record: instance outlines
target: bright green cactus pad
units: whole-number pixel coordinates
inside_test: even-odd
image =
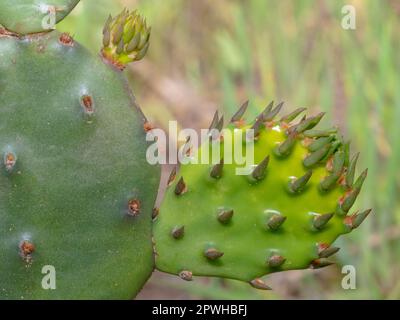
[[[128,299],[134,297],[154,269],[151,236],[151,215],[159,183],[159,168],[146,162],[145,119],[138,107],[122,73],[103,61],[100,56],[93,56],[69,36],[55,31],[44,34],[22,37],[0,36],[0,240],[0,299],[90,299],[99,298]],[[54,266],[56,271],[56,290],[42,288],[42,268],[47,265]]]
[[[334,129],[323,131],[313,129],[323,115],[309,117],[295,123],[294,119],[305,109],[299,109],[280,120],[274,120],[282,104],[273,109],[271,103],[252,125],[245,125],[242,117],[247,105],[242,106],[228,126],[229,130],[255,129],[255,166],[248,176],[236,175],[235,169],[240,166],[219,161],[215,165],[199,164],[182,164],[178,174],[172,173],[169,186],[159,213],[154,223],[154,237],[156,245],[156,267],[162,271],[179,275],[186,280],[191,280],[192,275],[225,277],[251,282],[256,288],[269,289],[258,277],[272,272],[313,267],[317,268],[330,264],[325,258],[339,250],[330,246],[339,235],[346,233],[357,226],[369,212],[345,216],[359,192],[366,172],[353,184],[356,156],[351,162],[348,157],[348,147]],[[210,143],[221,144],[221,151],[228,146],[222,134],[222,138],[216,138]],[[204,144],[194,156],[200,158],[206,148],[211,148],[208,144]],[[211,128],[221,127],[222,120],[215,116]]]

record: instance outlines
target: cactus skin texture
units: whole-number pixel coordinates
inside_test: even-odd
[[[246,124],[242,117],[247,107],[246,102],[226,127],[230,130],[254,129],[255,137],[254,149],[255,155],[255,167],[248,176],[236,175],[236,164],[225,164],[223,160],[214,162],[214,165],[198,164],[182,164],[179,173],[172,172],[164,201],[154,222],[153,232],[156,245],[156,268],[162,271],[179,275],[186,280],[192,280],[192,275],[224,277],[246,281],[258,289],[270,289],[260,277],[273,272],[295,269],[318,268],[331,264],[326,258],[338,251],[332,244],[338,236],[349,232],[360,224],[370,211],[346,215],[359,192],[366,175],[365,170],[354,183],[355,160],[350,161],[348,144],[344,143],[335,129],[323,130],[314,129],[324,114],[295,120],[305,109],[300,109],[280,119],[276,116],[283,104],[274,107],[272,102],[252,124]],[[221,144],[221,156],[226,139],[215,137],[210,144]],[[223,123],[216,115],[210,128],[216,128]],[[193,157],[199,157],[209,145],[203,144]]]
[[[159,167],[149,165],[146,160],[145,119],[138,107],[122,73],[103,61],[101,57],[92,55],[68,35],[54,32],[20,37],[5,35],[0,36],[0,205],[0,299],[128,299],[134,297],[151,274],[154,264],[151,237],[151,215],[158,188],[160,173]],[[42,268],[47,265],[54,266],[56,271],[56,290],[44,290],[41,284],[43,277]]]
[[[50,30],[44,28],[43,20],[47,20],[47,16],[50,14],[55,14],[55,21],[56,23],[64,19],[67,15],[79,2],[79,0],[35,0],[37,1],[29,0],[0,0],[0,24],[10,31],[20,34],[27,34],[41,32]]]

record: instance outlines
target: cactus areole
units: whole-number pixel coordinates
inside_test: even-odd
[[[371,211],[351,211],[368,171],[356,175],[357,154],[350,155],[349,144],[345,143],[335,128],[324,130],[316,128],[323,115],[300,117],[306,109],[300,108],[284,116],[279,116],[283,104],[271,104],[252,122],[245,122],[246,102],[227,124],[227,130],[245,133],[245,129],[253,129],[255,163],[247,175],[236,175],[237,164],[225,162],[223,156],[210,164],[185,164],[171,172],[164,201],[159,208],[154,208],[160,177],[160,167],[148,164],[146,153],[149,146],[144,136],[152,129],[136,102],[122,71],[128,63],[142,59],[149,48],[150,28],[138,13],[125,10],[114,18],[110,16],[103,29],[103,47],[99,56],[93,56],[68,34],[51,30],[43,21],[58,22],[73,9],[79,0],[28,1],[4,1],[0,5],[0,299],[127,299],[135,297],[155,268],[190,281],[197,276],[215,276],[242,280],[259,289],[271,290],[261,277],[268,273],[296,269],[325,267],[331,263],[328,258],[340,249],[332,245],[336,238],[358,227]],[[220,134],[212,134],[209,143],[202,145],[193,155],[199,157],[217,143],[223,149],[233,146]],[[210,128],[221,132],[224,122],[216,112]]]

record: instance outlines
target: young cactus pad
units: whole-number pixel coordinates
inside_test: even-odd
[[[0,0],[0,24],[10,31],[20,34],[27,34],[48,31],[54,29],[56,23],[60,21],[78,4],[79,0],[16,0]]]
[[[160,170],[146,161],[145,118],[137,105],[123,74],[97,56],[92,55],[68,35],[54,31],[21,37],[4,34],[0,36],[0,161],[0,298],[5,299],[94,299],[98,298],[127,299],[134,297],[151,274],[154,265],[151,236],[151,215],[158,189]]]
[[[229,131],[237,130],[254,129],[254,154],[255,164],[247,175],[236,175],[236,168],[244,165],[224,163],[224,149],[231,144],[223,135],[210,137],[210,144],[204,144],[193,157],[199,159],[206,149],[211,153],[212,144],[221,144],[221,157],[213,164],[182,164],[179,172],[172,172],[165,198],[153,227],[156,256],[156,267],[162,271],[179,275],[186,280],[192,280],[192,275],[224,277],[246,281],[261,289],[270,289],[259,277],[272,272],[312,267],[316,268],[329,265],[328,257],[338,251],[332,244],[338,236],[349,232],[360,224],[370,211],[348,215],[366,176],[366,170],[355,180],[354,176],[357,155],[350,160],[348,144],[344,143],[335,129],[319,130],[314,128],[322,118],[323,114],[295,121],[306,109],[301,108],[279,119],[278,114],[282,106],[270,104],[252,124],[244,124],[243,115],[247,106],[246,102],[227,126]],[[217,114],[210,128],[222,127],[222,121]],[[244,144],[239,144],[241,151],[245,153]]]

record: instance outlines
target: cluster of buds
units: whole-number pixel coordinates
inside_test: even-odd
[[[113,18],[110,15],[103,29],[103,46],[102,53],[104,58],[120,69],[123,70],[128,63],[141,60],[147,53],[149,46],[149,41],[151,32],[151,28],[147,26],[146,20],[136,11],[129,13],[128,9]]]

